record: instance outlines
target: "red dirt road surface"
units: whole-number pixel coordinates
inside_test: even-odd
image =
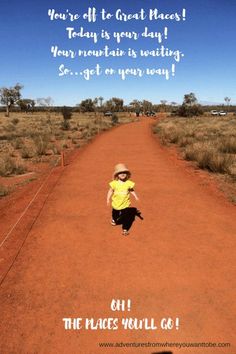
[[[161,147],[151,132],[149,119],[116,128],[99,136],[85,148],[78,152],[77,158],[63,170],[44,202],[40,203],[40,209],[21,249],[1,285],[1,332],[0,353],[64,353],[93,354],[107,353],[136,354],[167,353],[212,354],[235,354],[235,253],[236,222],[235,209],[217,190],[213,182],[203,173],[197,172],[165,148]],[[106,207],[106,195],[115,164],[123,162],[131,169],[140,201],[132,203],[142,211],[145,220],[136,219],[129,236],[122,236],[120,226],[112,227],[110,223],[110,207]],[[138,329],[123,329],[122,318],[137,318],[144,327],[147,317],[146,328]],[[63,318],[80,318],[81,329],[65,330]],[[208,347],[190,347],[180,349],[174,346],[157,346],[164,343],[208,343]],[[13,233],[3,245],[1,251],[2,257],[17,241],[19,235]],[[113,299],[125,300],[125,307],[113,312],[110,305]],[[165,329],[163,318],[172,318],[173,329]],[[231,343],[231,347],[213,347],[211,343]],[[100,343],[119,343],[116,347],[102,347]],[[85,319],[93,319],[93,324],[97,329],[91,329]],[[103,329],[100,325],[108,326],[107,318],[111,318],[110,329]]]

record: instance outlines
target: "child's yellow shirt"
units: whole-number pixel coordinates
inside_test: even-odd
[[[112,207],[117,210],[121,210],[130,206],[131,202],[130,201],[130,190],[134,189],[135,183],[130,180],[125,180],[127,181],[123,182],[119,180],[114,180],[109,183],[109,186],[113,189],[112,202]]]

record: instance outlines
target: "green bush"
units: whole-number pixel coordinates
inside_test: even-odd
[[[72,109],[69,107],[64,106],[63,108],[62,106],[61,112],[63,116],[63,119],[66,121],[71,119],[72,115]]]
[[[184,117],[188,117],[199,116],[203,114],[203,110],[202,110],[201,106],[197,105],[190,105],[182,104],[176,111],[176,115]]]

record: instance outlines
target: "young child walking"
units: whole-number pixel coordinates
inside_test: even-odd
[[[109,189],[107,195],[107,205],[111,204],[110,203],[110,199],[112,196],[112,218],[111,223],[113,226],[122,224],[122,235],[128,235],[128,232],[136,216],[138,216],[142,219],[140,211],[135,208],[130,208],[131,201],[130,200],[130,194],[132,194],[136,200],[140,200],[134,190],[135,183],[130,180],[131,174],[129,170],[123,163],[120,163],[115,166],[114,175],[113,173],[114,178],[109,184]]]

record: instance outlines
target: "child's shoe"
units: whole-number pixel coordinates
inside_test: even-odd
[[[123,229],[122,234],[122,235],[127,236],[129,233],[127,230]]]
[[[116,226],[116,222],[112,219],[110,223],[111,223],[112,226]]]

